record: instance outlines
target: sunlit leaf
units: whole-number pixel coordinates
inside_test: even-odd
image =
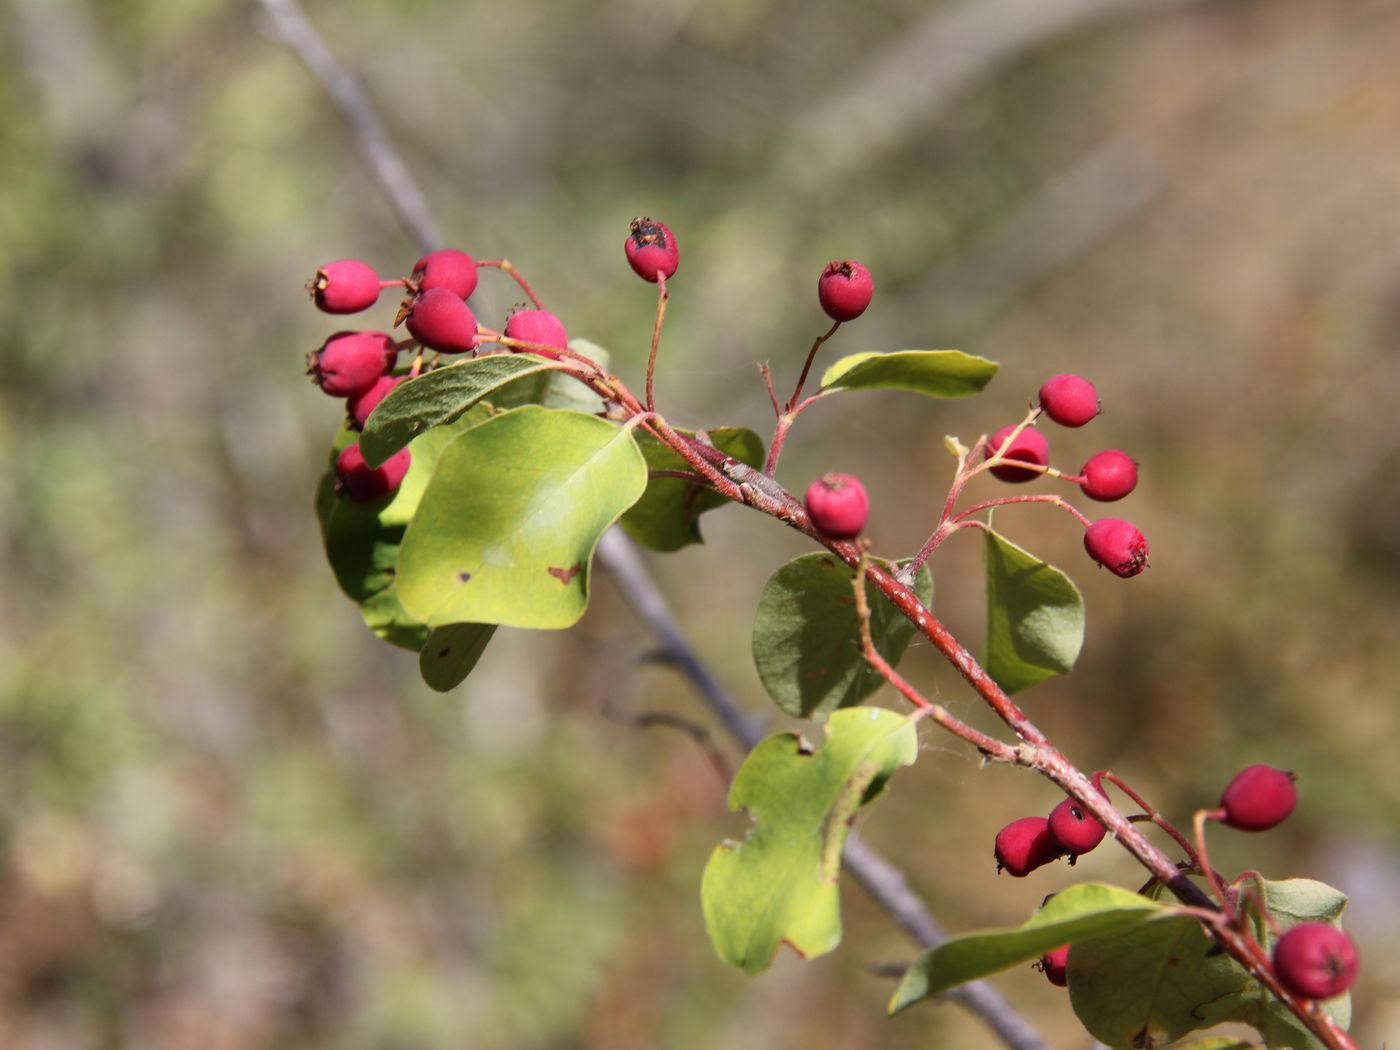
[[[1084,631],[1084,607],[1080,592],[1068,576],[990,529],[985,534],[988,626],[984,666],[993,679],[1010,694],[1051,676],[1066,674],[1072,669],[1082,646]]]
[[[821,380],[821,390],[874,389],[901,389],[939,398],[965,397],[980,392],[994,376],[999,366],[996,362],[954,350],[904,350],[888,353],[867,352],[844,357],[828,368]]]

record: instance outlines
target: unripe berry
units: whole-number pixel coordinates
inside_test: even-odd
[[[1102,410],[1094,385],[1083,377],[1072,374],[1054,375],[1044,383],[1039,392],[1039,403],[1046,415],[1060,425],[1074,428],[1081,427],[1091,421]]]
[[[861,482],[852,475],[827,472],[810,485],[805,495],[805,507],[814,527],[825,535],[838,539],[850,539],[859,535],[866,525],[869,509],[868,496]]]
[[[359,260],[345,259],[329,263],[317,270],[310,286],[316,305],[325,312],[335,314],[355,313],[366,309],[376,302],[380,293],[380,280],[375,270]]]
[[[678,269],[679,253],[678,246],[671,231],[665,224],[642,217],[633,219],[625,246],[627,260],[637,275],[648,281],[657,283],[659,274],[669,280]]]
[[[1294,774],[1276,769],[1265,764],[1254,764],[1241,771],[1229,782],[1221,796],[1220,807],[1224,812],[1221,822],[1236,829],[1250,831],[1268,830],[1280,823],[1290,815],[1297,803],[1297,792]]]
[[[308,358],[307,372],[326,394],[338,397],[355,397],[370,389],[388,368],[396,352],[394,340],[385,333],[373,331],[339,332],[329,337],[323,345]]]
[[[446,289],[464,300],[472,294],[478,284],[478,271],[474,259],[466,252],[454,249],[441,249],[424,255],[415,265],[412,276],[419,292],[423,292],[438,288]]]
[[[564,326],[557,316],[545,310],[518,310],[507,319],[503,334],[507,337],[526,342],[554,347],[561,350],[567,349],[567,336]],[[545,351],[531,350],[526,352],[548,357],[557,357]]]
[[[1273,966],[1280,981],[1292,994],[1309,999],[1327,999],[1342,994],[1352,985],[1358,972],[1359,962],[1355,945],[1346,933],[1334,926],[1320,922],[1307,922],[1292,927],[1279,938],[1273,950]]]
[[[1041,957],[1038,965],[1052,985],[1059,987],[1067,987],[1067,964],[1070,945],[1066,944],[1047,953]]]
[[[1080,806],[1074,799],[1067,798],[1053,809],[1048,819],[1050,832],[1062,851],[1072,856],[1083,855],[1097,847],[1106,834],[1106,828]]]
[[[409,302],[405,319],[408,330],[417,340],[429,348],[442,353],[460,353],[474,350],[477,344],[477,322],[473,311],[457,293],[442,286],[421,293]]]
[[[1137,575],[1148,566],[1148,543],[1141,531],[1125,519],[1107,518],[1093,522],[1086,530],[1084,538],[1085,549],[1092,559],[1118,576],[1128,578]]]
[[[1028,425],[1012,440],[1005,453],[1006,458],[1025,462],[1040,466],[1049,465],[1049,442],[1044,433]],[[1027,482],[1041,476],[1041,472],[1027,470],[1011,464],[1003,463],[991,468],[990,472],[1001,480],[1014,483]],[[1011,424],[997,431],[990,440],[985,455],[988,460],[1005,444],[1016,427]]]
[[[994,850],[998,871],[1005,870],[1014,877],[1024,877],[1036,868],[1057,859],[1061,851],[1049,829],[1049,822],[1045,817],[1023,817],[1007,825],[996,834]]]
[[[1104,502],[1115,501],[1128,495],[1136,486],[1138,479],[1137,463],[1121,450],[1109,449],[1097,453],[1086,462],[1081,470],[1081,489],[1089,498]]]
[[[861,263],[851,260],[829,262],[819,279],[818,290],[820,304],[825,312],[835,321],[846,322],[859,317],[869,305],[873,294],[873,281],[869,272]]]
[[[379,378],[371,388],[360,395],[347,399],[347,413],[350,426],[356,430],[362,430],[375,407],[399,384],[408,377],[384,375]]]
[[[410,466],[411,455],[408,448],[401,449],[377,468],[369,468],[357,442],[345,448],[337,458],[335,466],[337,477],[336,492],[356,502],[371,502],[385,497],[397,491]]]

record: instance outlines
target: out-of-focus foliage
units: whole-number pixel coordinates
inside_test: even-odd
[[[299,378],[302,358],[335,327],[300,291],[317,263],[352,254],[397,274],[417,259],[321,91],[244,0],[5,0],[0,18],[0,441],[5,449],[0,606],[0,1044],[6,1047],[315,1048],[990,1047],[990,1036],[950,1006],[883,1018],[889,985],[865,969],[913,950],[857,892],[846,894],[843,950],[805,966],[785,957],[755,982],[725,970],[708,948],[697,903],[700,873],[712,842],[743,827],[723,811],[724,784],[689,738],[630,724],[637,711],[703,716],[683,681],[643,660],[651,642],[600,574],[589,615],[566,635],[501,630],[467,685],[445,697],[421,685],[414,657],[373,640],[322,562],[311,496],[341,409]],[[828,259],[857,257],[875,274],[875,302],[817,364],[859,351],[949,345],[1002,362],[986,395],[948,404],[881,392],[814,405],[787,441],[781,478],[798,489],[823,469],[861,472],[872,495],[876,553],[907,556],[923,540],[953,466],[941,444],[1016,420],[1046,374],[1078,370],[1096,381],[1107,411],[1084,431],[1051,433],[1053,461],[1071,471],[1101,446],[1123,447],[1142,463],[1143,482],[1123,508],[1151,537],[1153,569],[1128,583],[1091,571],[1067,517],[1007,509],[997,528],[1076,578],[1088,604],[1086,646],[1073,675],[1026,691],[1032,713],[1084,767],[1111,766],[1181,821],[1249,761],[1297,770],[1304,802],[1288,824],[1267,836],[1214,835],[1217,866],[1322,878],[1347,892],[1365,967],[1353,997],[1363,1046],[1400,1033],[1400,795],[1394,630],[1400,608],[1400,354],[1400,10],[1382,0],[1157,0],[1006,51],[945,94],[926,85],[968,58],[971,10],[1008,38],[1033,5],[1000,0],[812,5],[790,0],[611,0],[598,4],[324,1],[309,12],[369,88],[453,239],[481,257],[509,256],[576,335],[604,344],[635,387],[644,365],[655,297],[625,266],[621,244],[634,214],[663,216],[682,244],[658,373],[657,400],[676,424],[769,426],[755,361],[769,360],[784,391],[823,322],[814,285]],[[929,750],[866,823],[955,929],[1021,922],[1048,891],[1080,877],[1135,885],[1142,874],[1109,849],[1025,883],[992,882],[991,831],[1057,801],[1037,778],[978,764],[925,730]],[[752,609],[771,570],[809,548],[776,525],[727,509],[706,518],[706,541],[656,564],[708,659],[754,710],[770,711],[748,657]],[[955,538],[934,559],[939,611],[972,643],[980,640],[983,590],[977,545]],[[1062,995],[1029,970],[1001,982],[1061,1047],[1082,1046]],[[916,646],[903,668],[962,715],[987,724],[954,675]],[[500,322],[520,293],[497,273],[473,301],[485,323]]]

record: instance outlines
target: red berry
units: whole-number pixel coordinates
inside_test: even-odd
[[[504,336],[526,342],[548,346],[562,350],[567,348],[567,336],[564,326],[557,316],[545,310],[518,310],[508,318],[504,331]],[[558,356],[545,351],[531,350],[527,352],[552,358]]]
[[[337,492],[355,502],[368,502],[380,499],[397,491],[410,466],[410,453],[408,448],[401,449],[377,468],[369,468],[357,442],[345,448],[337,458],[335,466],[337,477]]]
[[[669,280],[678,269],[679,251],[674,236],[665,224],[641,216],[632,221],[625,247],[627,260],[637,275],[648,281],[656,283],[660,275]]]
[[[1137,575],[1148,566],[1148,543],[1141,531],[1125,519],[1105,518],[1092,523],[1086,530],[1084,540],[1085,549],[1093,560],[1120,577],[1127,578]]]
[[[1053,986],[1067,987],[1067,964],[1070,945],[1066,944],[1047,953],[1041,957],[1038,966]]]
[[[997,862],[998,872],[1005,870],[1015,877],[1025,877],[1031,871],[1058,858],[1061,851],[1050,831],[1048,819],[1041,817],[1024,817],[1012,822],[999,831],[995,839],[994,855]]]
[[[1061,850],[1072,856],[1083,855],[1097,847],[1106,834],[1106,828],[1080,806],[1074,799],[1067,798],[1053,809],[1048,819],[1050,831]]]
[[[442,286],[421,293],[409,302],[405,319],[408,330],[417,340],[431,349],[444,353],[460,353],[474,350],[477,344],[477,323],[473,311],[457,293]]]
[[[1042,409],[1054,422],[1067,427],[1082,427],[1093,419],[1102,410],[1094,385],[1083,377],[1072,374],[1054,375],[1041,386],[1039,393],[1039,402]]]
[[[313,375],[315,381],[327,394],[338,397],[355,397],[370,389],[388,368],[396,352],[394,340],[385,333],[373,331],[335,333],[323,345],[308,358],[307,374]]]
[[[1123,498],[1135,488],[1138,478],[1137,463],[1121,450],[1109,449],[1097,453],[1086,462],[1081,470],[1081,487],[1086,496],[1097,501],[1108,502]]]
[[[1355,945],[1346,933],[1334,926],[1320,922],[1306,922],[1288,929],[1278,940],[1273,951],[1273,965],[1280,981],[1292,994],[1309,999],[1327,999],[1341,994],[1351,986],[1358,972],[1359,962]]]
[[[454,249],[441,249],[427,254],[416,263],[412,275],[419,292],[440,288],[446,289],[464,300],[470,296],[477,286],[478,276],[477,266],[473,258],[465,252]]]
[[[370,389],[359,395],[348,399],[347,412],[350,425],[353,429],[362,430],[372,412],[395,387],[408,377],[404,376],[397,377],[385,375],[380,377]]]
[[[335,314],[355,313],[366,309],[376,302],[380,293],[380,280],[375,270],[359,260],[345,259],[329,263],[318,269],[310,285],[315,303],[324,312]]]
[[[1031,463],[1041,467],[1049,464],[1049,442],[1044,433],[1028,425],[1012,440],[1005,453],[1005,458]],[[1041,472],[1027,470],[1005,462],[991,468],[990,472],[1001,480],[1015,483],[1031,481],[1040,476]],[[1016,427],[1011,425],[999,430],[993,435],[986,449],[986,458],[990,459],[1005,443]]]
[[[805,494],[805,507],[814,527],[825,535],[838,539],[850,539],[856,537],[864,528],[868,519],[869,503],[866,491],[858,479],[848,474],[826,473],[813,482]]]
[[[1297,792],[1294,774],[1276,769],[1265,764],[1254,764],[1241,771],[1229,782],[1221,796],[1220,807],[1224,810],[1223,823],[1238,830],[1255,831],[1267,830],[1280,823],[1290,815],[1297,803]]]
[[[861,315],[869,306],[873,293],[873,281],[869,272],[861,263],[851,260],[829,262],[819,278],[818,291],[820,304],[825,312],[835,321],[844,322],[853,320]]]

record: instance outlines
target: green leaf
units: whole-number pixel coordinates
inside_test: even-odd
[[[495,395],[506,395],[513,384],[538,380],[542,385],[551,369],[550,361],[527,354],[492,354],[437,369],[401,383],[376,407],[366,424],[360,440],[362,454],[371,466],[377,466],[416,437],[435,427],[452,422],[480,401]],[[531,402],[543,395],[544,386],[537,391],[531,386],[525,385],[515,390]]]
[[[544,375],[544,391],[538,402],[546,407],[596,413],[604,407],[602,398],[581,381],[560,371],[550,371]],[[594,361],[600,368],[606,370],[610,361],[610,354],[603,348],[587,340],[577,339],[569,342],[569,349]]]
[[[1075,584],[1062,571],[1042,561],[991,529],[986,532],[987,607],[988,619],[985,666],[992,678],[1010,694],[1053,675],[1070,673],[1084,641],[1084,602]]]
[[[813,553],[799,557],[778,569],[769,579],[761,595],[755,619],[752,646],[756,667],[765,689],[782,710],[797,718],[821,718],[840,708],[856,705],[883,685],[884,679],[868,662],[860,651],[859,624],[854,601],[854,571],[829,553]],[[877,650],[895,666],[915,633],[915,626],[894,608],[867,579],[866,592],[871,611],[871,633]],[[915,581],[914,592],[926,606],[932,599],[933,579],[925,567]]]
[[[999,366],[996,362],[954,350],[905,350],[889,353],[860,353],[842,358],[828,368],[821,381],[821,390],[870,389],[900,389],[940,398],[964,397],[980,392],[994,376]]]
[[[651,549],[669,552],[703,540],[699,526],[699,517],[703,512],[730,502],[720,494],[681,479],[661,477],[649,479],[645,495],[621,518],[620,525],[632,539]],[[741,428],[718,428],[707,432],[712,443],[726,454],[754,467],[762,465],[764,452],[762,440],[751,431]],[[689,470],[689,466],[679,455],[650,435],[640,434],[637,441],[649,470]]]
[[[1261,1050],[1257,1043],[1228,1036],[1212,1036],[1193,1041],[1188,1044],[1180,1044],[1171,1050]]]
[[[897,768],[913,763],[918,751],[916,724],[908,717],[873,707],[836,712],[827,723],[827,739],[819,751],[813,752],[792,732],[766,738],[750,754],[734,779],[729,798],[731,810],[747,809],[755,824],[743,843],[726,842],[714,850],[702,878],[702,905],[709,935],[721,959],[752,974],[766,970],[779,945],[785,942],[804,959],[832,950],[841,936],[838,888],[840,857],[851,822],[860,806],[874,797]]]
[[[459,623],[434,628],[428,636],[420,652],[420,672],[425,682],[436,691],[445,692],[449,691],[466,679],[475,666],[495,632],[497,626],[489,624]]]
[[[407,611],[430,626],[470,622],[556,630],[574,624],[587,606],[590,560],[601,534],[643,494],[647,468],[630,432],[602,419],[580,413],[527,406],[495,416],[462,434],[443,451],[435,474],[404,537],[398,560],[398,593]]]
[[[1136,927],[1171,913],[1170,907],[1114,885],[1092,882],[1073,885],[1055,895],[1042,909],[1020,927],[986,931],[958,937],[920,955],[910,967],[890,1003],[891,1014],[953,987],[1037,958],[1056,947],[1110,931]]]

